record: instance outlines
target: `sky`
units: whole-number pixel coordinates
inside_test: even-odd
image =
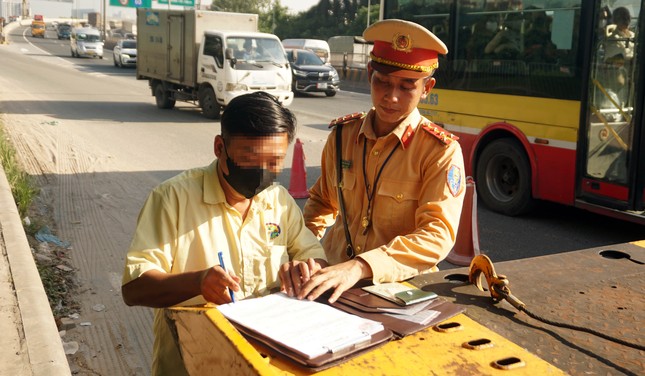
[[[303,11],[309,10],[314,5],[318,4],[319,0],[280,0],[281,5],[290,9],[293,13],[297,13]]]
[[[32,13],[39,12],[51,17],[65,16],[69,13],[72,6],[76,8],[85,9],[100,9],[101,0],[62,0],[63,2],[59,2],[44,0],[31,0]],[[308,10],[313,6],[317,4],[321,0],[280,0],[281,5],[286,7],[294,14]],[[108,15],[114,15],[119,14],[127,18],[131,18],[135,17],[135,12],[133,8],[127,8],[108,6]],[[19,3],[21,0],[6,0],[4,1]],[[211,2],[208,0],[202,0],[202,3]],[[110,0],[105,0],[108,5]]]

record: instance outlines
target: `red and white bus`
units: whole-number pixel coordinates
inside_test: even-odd
[[[440,60],[435,89],[419,107],[426,116],[460,137],[469,174],[475,177],[480,198],[490,209],[510,215],[518,215],[531,209],[537,200],[557,202],[645,224],[645,125],[643,116],[645,64],[639,61],[645,54],[643,0],[381,0],[380,17],[412,20],[431,30],[447,44],[450,53]]]

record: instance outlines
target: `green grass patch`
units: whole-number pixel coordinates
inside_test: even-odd
[[[40,192],[29,175],[25,173],[17,160],[15,150],[9,141],[3,127],[0,123],[0,163],[4,169],[5,173],[15,201],[21,218],[25,217],[30,206],[35,196]]]
[[[34,179],[23,170],[16,156],[16,151],[7,136],[2,124],[0,122],[0,168],[4,168],[5,173],[21,218],[30,217],[28,224],[23,224],[30,246],[34,250],[38,249],[40,244],[33,236],[47,223],[52,221],[49,217],[39,215],[39,210],[31,208],[38,204],[36,199],[40,190],[36,185]],[[35,262],[53,313],[56,319],[73,312],[77,312],[80,308],[74,293],[78,286],[75,280],[75,274],[71,268],[66,249],[52,245],[46,247],[49,251],[45,252],[35,251]]]

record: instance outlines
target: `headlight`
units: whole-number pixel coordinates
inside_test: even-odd
[[[339,75],[338,75],[337,71],[333,70],[331,75],[332,79],[338,79]]]
[[[294,75],[305,77],[307,76],[307,72],[306,71],[298,70],[294,69],[293,71]]]
[[[227,83],[226,86],[226,91],[248,91],[248,86],[244,84]]]
[[[121,57],[124,59],[129,59],[130,57],[130,55],[126,54],[121,54]]]
[[[289,91],[291,90],[291,86],[289,85],[279,85],[278,88],[278,90],[285,91]]]

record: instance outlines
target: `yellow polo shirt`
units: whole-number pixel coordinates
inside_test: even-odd
[[[156,187],[149,195],[140,213],[133,240],[127,255],[122,284],[130,282],[149,270],[173,273],[202,270],[219,264],[217,253],[222,250],[227,269],[232,271],[241,278],[240,290],[236,295],[237,299],[268,294],[271,290],[279,287],[278,271],[280,266],[290,260],[305,260],[309,258],[327,259],[318,240],[304,225],[302,214],[295,201],[284,187],[277,185],[271,186],[254,197],[246,219],[227,203],[217,175],[217,160],[210,165],[186,171]],[[178,349],[163,316],[163,310],[156,309],[154,323],[153,375],[181,375],[186,374]],[[201,294],[178,305],[192,305],[206,303]]]

